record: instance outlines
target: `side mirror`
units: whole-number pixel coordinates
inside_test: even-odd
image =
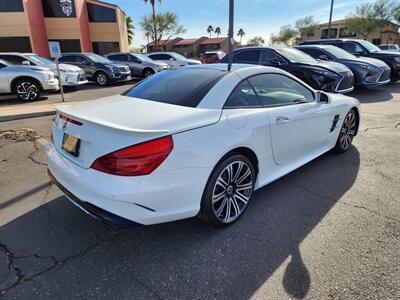
[[[176,59],[172,57],[168,60],[173,61],[177,60]]]
[[[321,61],[322,60],[328,61],[329,59],[327,55],[323,54],[318,57]]]
[[[280,66],[281,65],[281,61],[278,59],[272,59],[270,62],[271,65],[276,66]]]
[[[23,62],[22,60],[22,65],[29,66],[31,65],[30,61],[26,60],[24,60]]]
[[[316,96],[315,98],[317,103],[326,104],[330,103],[330,98],[328,94],[322,91],[318,91],[316,92]]]

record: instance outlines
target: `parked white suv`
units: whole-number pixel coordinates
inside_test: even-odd
[[[10,63],[0,59],[0,94],[15,94],[20,100],[29,101],[37,100],[42,92],[47,91],[54,91],[59,89],[59,82],[54,73],[50,69],[41,67],[29,66],[18,66],[10,64]]]
[[[189,65],[196,65],[201,64],[201,61],[192,59],[189,59],[178,53],[172,52],[155,52],[147,55],[148,57],[157,62],[165,63],[169,65],[172,68],[176,68]]]
[[[6,60],[12,64],[21,65],[27,65],[43,67],[48,68],[57,74],[56,65],[54,62],[49,59],[43,57],[36,54],[28,53],[0,53],[0,59]],[[85,72],[80,68],[76,66],[69,64],[59,64],[60,72],[60,80],[64,88],[65,87],[74,87],[82,85],[87,83],[88,81],[86,78]]]

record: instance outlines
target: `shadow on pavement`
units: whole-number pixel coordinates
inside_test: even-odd
[[[203,298],[246,299],[252,296],[285,261],[289,258],[282,282],[283,288],[290,297],[299,299],[306,297],[311,285],[311,276],[301,257],[300,244],[355,182],[360,164],[360,157],[357,149],[353,146],[348,152],[341,155],[328,153],[277,181],[258,191],[244,216],[232,226],[221,229],[214,228],[195,219],[191,219],[146,227],[138,225],[128,230],[115,230],[91,218],[72,205],[64,196],[60,197],[16,219],[0,228],[0,239],[15,255],[13,264],[19,267],[24,278],[16,287],[9,290],[6,296],[18,298],[47,295],[53,298],[89,297],[140,298],[183,298],[188,299]],[[32,264],[25,267],[18,257],[32,257]],[[44,258],[52,257],[46,264]]]
[[[356,90],[349,94],[349,96],[357,98],[361,103],[373,103],[384,102],[389,101],[393,99],[393,93],[400,93],[400,82],[396,83],[391,83],[383,86],[372,88],[364,88],[358,87]]]

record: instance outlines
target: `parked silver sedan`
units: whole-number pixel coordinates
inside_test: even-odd
[[[170,67],[167,63],[157,62],[146,56],[141,54],[131,53],[124,53],[118,52],[120,53],[112,53],[105,55],[108,59],[114,62],[123,64],[128,65],[131,71],[131,75],[134,77],[141,77],[145,78],[163,70],[170,69]]]
[[[33,101],[39,98],[42,92],[49,91],[54,91],[59,89],[59,82],[54,73],[50,69],[41,67],[31,66],[21,66],[13,65],[6,61],[0,59],[0,94],[15,94],[20,100],[27,101]]]

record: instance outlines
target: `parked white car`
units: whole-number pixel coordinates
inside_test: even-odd
[[[153,53],[147,54],[148,57],[155,61],[168,64],[171,68],[176,68],[189,65],[196,65],[201,64],[201,61],[192,59],[189,59],[178,53],[172,52],[157,52]]]
[[[383,44],[379,45],[379,47],[382,51],[383,50],[395,52],[400,52],[400,46],[396,44]]]
[[[331,149],[342,153],[349,149],[359,127],[359,101],[341,94],[329,94],[315,90],[287,72],[276,68],[250,65],[232,65],[232,71],[226,71],[227,64],[208,65],[183,67],[176,70],[158,73],[140,83],[124,94],[61,108],[57,111],[52,130],[53,142],[46,147],[50,176],[72,201],[85,211],[109,223],[120,226],[129,220],[144,224],[153,224],[197,216],[218,226],[230,225],[241,216],[250,202],[254,191],[296,169]]]
[[[42,92],[51,91],[59,90],[59,82],[54,73],[50,69],[39,67],[17,66],[10,64],[10,63],[0,59],[0,94],[15,94],[20,100],[29,101],[33,101],[38,99]]]
[[[57,74],[56,64],[49,59],[43,57],[36,54],[28,53],[0,53],[0,58],[9,62],[13,64],[19,65],[36,66],[48,68]],[[60,72],[60,80],[64,88],[65,87],[74,87],[82,85],[88,83],[84,70],[76,66],[69,64],[59,64]]]

